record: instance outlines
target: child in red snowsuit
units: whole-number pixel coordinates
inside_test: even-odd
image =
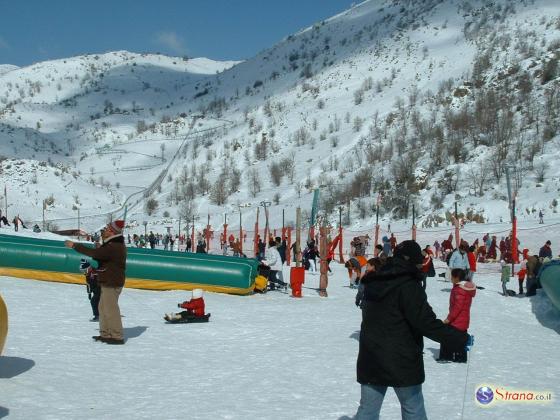
[[[178,305],[181,308],[187,310],[180,313],[172,314],[167,314],[163,317],[168,321],[172,320],[176,320],[194,317],[203,317],[205,314],[205,304],[203,296],[203,289],[194,289],[192,292],[192,298]]]
[[[473,299],[476,293],[476,285],[472,282],[466,280],[466,272],[461,269],[453,269],[451,273],[451,279],[454,285],[451,291],[449,313],[444,322],[461,331],[467,331],[470,323],[470,310]],[[451,351],[442,344],[440,348],[440,353],[438,361],[450,361],[462,363],[467,363],[467,352],[465,348],[458,352]]]

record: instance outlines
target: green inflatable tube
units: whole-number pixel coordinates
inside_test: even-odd
[[[542,287],[556,308],[560,311],[560,260],[553,260],[549,262],[544,264],[541,269],[539,273],[539,277]]]
[[[203,254],[141,249],[135,248],[127,248],[128,252],[126,276],[126,287],[159,290],[168,290],[177,289],[190,290],[197,288],[212,291],[235,294],[252,294],[257,273],[258,261],[251,259]],[[84,276],[79,270],[80,259],[84,256],[64,246],[63,241],[58,241],[10,235],[0,235],[0,275],[73,283],[84,283]]]

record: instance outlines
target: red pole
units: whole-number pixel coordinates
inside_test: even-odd
[[[416,241],[416,225],[413,225],[412,228],[412,240]]]
[[[342,226],[339,226],[339,262],[342,264],[344,264],[343,251],[343,230]]]
[[[224,224],[224,230],[223,234],[224,240],[224,245],[228,244],[227,235],[227,226],[228,226],[225,222]]]
[[[287,239],[286,256],[286,260],[288,267],[291,263],[291,256],[292,254],[290,249],[291,247],[291,233],[292,229],[293,228],[289,227],[287,229]]]
[[[313,224],[310,228],[309,235],[310,239],[314,241],[315,241],[315,231],[314,226]]]
[[[379,241],[379,226],[377,223],[375,229],[375,235],[374,250],[375,252],[375,247],[378,245]]]

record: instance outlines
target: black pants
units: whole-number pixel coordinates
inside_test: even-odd
[[[440,352],[438,360],[445,361],[450,361],[460,363],[467,363],[467,352],[465,348],[458,351],[453,351],[443,344],[440,344]]]
[[[519,294],[523,294],[523,281],[525,280],[519,279],[518,278],[519,288]]]
[[[94,317],[99,317],[99,312],[98,308],[101,295],[101,288],[98,284],[97,286],[90,288],[90,292],[89,296],[90,298],[90,302],[92,309]]]
[[[422,273],[421,283],[422,285],[422,287],[425,291],[426,289],[426,285],[427,273]]]
[[[527,297],[536,295],[537,283],[536,278],[534,277],[527,277],[527,291],[526,295]]]

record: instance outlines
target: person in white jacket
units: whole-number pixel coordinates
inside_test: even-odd
[[[282,268],[282,261],[274,240],[270,240],[268,249],[265,252],[265,259],[261,262],[266,265],[270,268],[269,281],[270,281],[284,285],[284,282]]]

